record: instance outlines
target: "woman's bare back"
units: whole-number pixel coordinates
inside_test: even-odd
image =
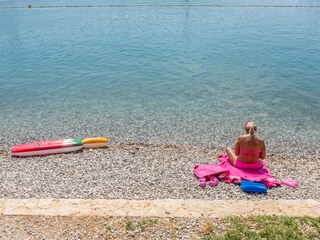
[[[249,163],[254,163],[259,161],[261,159],[265,159],[266,152],[265,148],[265,144],[263,140],[263,139],[256,135],[252,136],[249,134],[248,134],[240,136],[237,140],[235,150],[235,154],[241,162],[251,164]],[[254,154],[252,152],[260,153],[260,155]],[[239,150],[244,150],[243,152]]]

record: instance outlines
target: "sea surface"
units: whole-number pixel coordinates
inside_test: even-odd
[[[222,0],[186,1],[182,0],[146,1],[121,0],[103,1],[58,0],[0,1],[0,148],[7,149],[18,143],[56,138],[106,136],[114,143],[146,143],[202,145],[216,147],[233,146],[237,136],[243,133],[243,123],[251,119],[257,122],[259,134],[266,140],[268,152],[300,157],[309,156],[319,157],[320,121],[320,0],[265,1],[261,0]],[[26,9],[28,2],[35,8]]]

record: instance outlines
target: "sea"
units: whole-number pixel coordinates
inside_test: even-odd
[[[258,123],[258,134],[265,139],[268,153],[296,157],[314,156],[319,159],[320,121],[320,0],[238,0],[112,0],[108,1],[98,0],[87,1],[73,0],[0,0],[0,149],[7,150],[16,144],[47,139],[101,136],[109,138],[111,144],[178,144],[222,148],[228,146],[233,147],[237,136],[244,133],[243,124],[250,119]],[[29,3],[33,8],[26,8]]]

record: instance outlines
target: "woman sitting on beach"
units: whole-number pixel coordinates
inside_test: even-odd
[[[239,136],[236,142],[235,150],[228,147],[225,149],[229,157],[230,163],[234,166],[238,168],[247,169],[260,169],[262,166],[262,162],[266,157],[266,151],[265,144],[262,138],[256,135],[257,127],[256,123],[250,121],[245,124],[245,129],[247,134]]]

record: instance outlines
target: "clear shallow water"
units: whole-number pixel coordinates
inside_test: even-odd
[[[221,147],[233,143],[236,136],[242,132],[242,123],[251,118],[261,126],[261,134],[266,140],[271,152],[283,152],[290,150],[293,155],[319,154],[316,144],[320,141],[319,121],[320,85],[320,8],[264,8],[228,7],[224,8],[208,7],[151,7],[126,7],[43,9],[12,9],[0,11],[0,122],[0,144],[5,147],[18,143],[46,138],[71,137],[85,137],[95,135],[106,135],[116,142],[176,143],[199,144]],[[68,1],[51,2],[39,0],[40,4],[56,5],[69,5]],[[295,1],[301,5],[316,4],[320,1]],[[12,3],[20,6],[21,0]],[[106,2],[96,1],[101,4]]]

